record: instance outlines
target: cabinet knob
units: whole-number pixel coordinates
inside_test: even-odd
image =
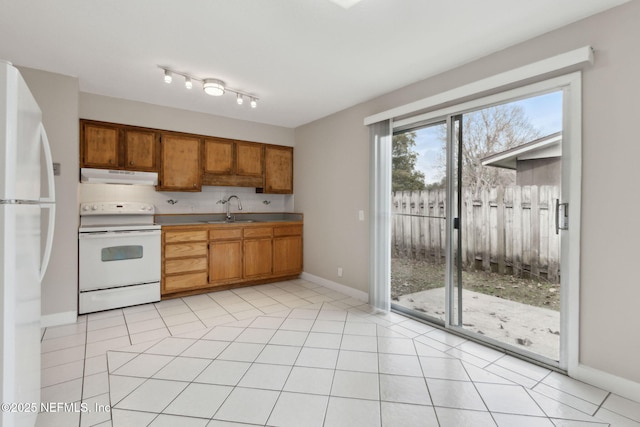
[[[196,184],[194,182],[193,187],[194,188],[196,188]]]
[[[130,163],[130,165],[134,165],[134,161],[130,161],[129,165]]]
[[[109,164],[113,164],[113,159],[109,159],[108,162]]]

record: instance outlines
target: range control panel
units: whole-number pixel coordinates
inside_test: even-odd
[[[80,216],[103,215],[153,215],[155,212],[155,208],[153,204],[137,202],[90,202],[80,204]]]

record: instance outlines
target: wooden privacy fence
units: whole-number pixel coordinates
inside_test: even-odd
[[[463,195],[460,228],[462,235],[461,251],[463,267],[519,276],[545,278],[554,283],[560,283],[560,239],[555,230],[555,203],[559,196],[559,188],[555,186],[509,186],[503,187],[481,188],[477,193],[466,189]],[[446,233],[445,227],[446,209],[446,190],[426,190],[418,191],[395,192],[392,197],[392,251],[394,255],[427,260],[436,263],[445,263]]]

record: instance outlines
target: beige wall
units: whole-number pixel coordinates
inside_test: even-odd
[[[61,164],[61,175],[55,177],[56,199],[56,220],[53,249],[50,263],[42,284],[42,313],[45,317],[43,321],[56,323],[73,321],[77,311],[77,252],[78,204],[78,80],[72,77],[26,68],[19,68],[43,113],[43,121],[51,146],[53,161]]]
[[[640,206],[636,184],[640,179],[640,171],[636,164],[640,154],[640,145],[637,141],[637,103],[640,98],[640,56],[636,45],[640,35],[640,0],[627,4],[410,86],[296,129],[295,179],[296,183],[296,210],[305,213],[305,272],[361,290],[368,288],[368,214],[366,223],[356,222],[357,210],[368,206],[369,149],[363,119],[367,116],[507,70],[587,45],[595,47],[595,64],[583,72],[583,158],[580,308],[580,362],[588,367],[640,383],[639,343],[640,318],[637,307],[640,302],[640,287],[636,268],[640,227],[635,226],[633,214]],[[338,265],[343,265],[345,276],[339,279],[335,273]]]
[[[367,111],[357,107],[296,129],[296,147],[294,151],[294,176],[296,200],[296,211],[305,213],[304,244],[304,272],[312,274],[368,293],[367,271],[368,267],[368,188],[369,182],[368,129],[361,124]],[[358,215],[361,209],[365,214],[365,221],[360,221]],[[337,277],[338,266],[343,268],[343,278]]]

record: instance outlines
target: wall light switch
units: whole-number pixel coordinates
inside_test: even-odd
[[[61,164],[59,163],[53,163],[53,170],[54,176],[60,176],[61,172]]]
[[[359,210],[358,215],[358,217],[360,221],[364,221],[365,220],[364,211],[365,210]]]
[[[338,267],[337,271],[338,277],[342,277],[343,273],[343,271],[342,267]]]

